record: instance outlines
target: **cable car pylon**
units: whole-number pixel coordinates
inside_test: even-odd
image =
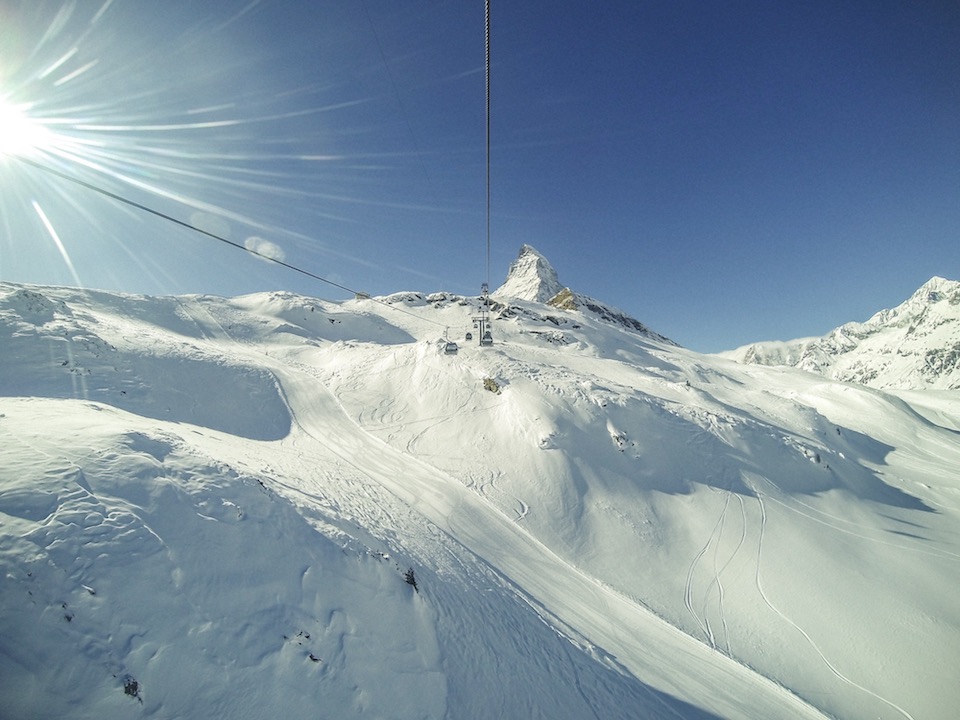
[[[479,340],[479,344],[484,347],[493,345],[493,339],[490,327],[491,323],[489,305],[489,291],[487,283],[483,283],[481,289],[480,304],[480,312],[472,317],[474,328],[478,329]]]
[[[490,69],[490,0],[485,0],[485,101],[486,201],[486,280],[481,287],[481,306],[479,315],[474,317],[474,324],[478,330],[480,346],[484,347],[493,345],[493,337],[490,329],[489,294],[491,243],[491,127],[490,120],[491,116]]]

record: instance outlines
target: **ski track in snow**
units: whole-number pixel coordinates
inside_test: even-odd
[[[960,553],[954,553],[942,548],[928,549],[918,543],[906,544],[902,542],[896,542],[860,532],[861,526],[856,522],[834,515],[813,507],[796,496],[790,496],[790,502],[786,502],[768,494],[768,499],[784,508],[813,522],[827,527],[834,531],[853,536],[869,542],[891,547],[899,550],[926,555],[950,561],[960,561]],[[767,478],[761,476],[764,483],[778,492],[783,492],[776,484]]]
[[[529,512],[529,505],[521,499],[501,489],[498,484],[499,475],[491,475],[489,481],[482,483],[476,487],[479,494],[486,499],[490,500],[493,505],[498,508],[498,512],[502,512],[497,503],[497,497],[506,498],[512,502],[502,504],[506,505],[512,505],[512,509],[516,516],[513,520],[518,523],[523,520]]]
[[[908,720],[914,720],[913,716],[904,709],[882,696],[847,677],[829,660],[810,635],[801,627],[777,607],[769,598],[763,587],[761,576],[762,572],[762,554],[764,534],[767,528],[767,516],[762,494],[750,483],[760,510],[760,525],[757,543],[755,583],[760,596],[767,607],[801,635],[809,646],[813,649],[824,665],[835,677],[845,684],[878,700],[897,712]],[[769,484],[769,479],[759,476]]]
[[[713,492],[724,494],[724,504],[709,536],[692,561],[687,572],[684,593],[684,605],[696,623],[708,643],[715,649],[722,649],[727,655],[731,655],[729,628],[724,608],[724,590],[722,575],[743,548],[747,533],[746,515],[743,500],[737,493],[711,488]],[[724,544],[724,531],[726,526],[731,496],[737,500],[740,511],[740,534],[734,546],[721,561],[721,554]],[[708,581],[702,592],[700,603],[695,602],[695,582],[701,562],[709,552],[712,563]],[[715,610],[722,629],[722,637],[718,640],[710,622],[711,598],[716,594]],[[699,604],[699,612],[695,606]]]
[[[713,561],[713,572],[717,589],[717,607],[723,630],[723,644],[726,654],[731,655],[729,631],[726,615],[723,608],[724,590],[722,579],[722,575],[739,553],[744,544],[746,533],[746,518],[743,500],[738,494],[728,491],[722,491],[726,495],[721,525],[718,535],[717,542],[714,546]],[[740,513],[740,535],[734,547],[721,565],[719,557],[724,528],[726,524],[727,512],[731,495],[737,500]],[[704,595],[704,616],[706,616],[707,608],[707,594]],[[710,593],[709,585],[706,593]]]
[[[687,571],[684,595],[684,605],[711,646],[715,647],[715,643],[706,620],[694,609],[693,586],[698,563],[707,551],[714,540],[717,526],[720,522],[720,518],[718,521],[707,540],[695,556]],[[726,505],[721,513],[721,519],[726,509]]]

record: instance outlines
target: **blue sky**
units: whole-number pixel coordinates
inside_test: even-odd
[[[960,280],[960,7],[953,2],[565,2],[492,0],[491,286],[498,286],[522,243],[531,243],[551,260],[565,285],[614,305],[693,350],[717,351],[753,341],[817,335],[900,302],[934,274]],[[50,133],[30,158],[242,244],[246,243],[349,288],[380,294],[409,289],[474,294],[486,277],[483,3],[479,0],[349,0],[309,3],[273,0],[72,3],[0,0],[0,97]],[[0,279],[154,293],[200,292],[227,295],[282,288],[337,300],[345,293],[116,202],[8,156],[0,159]]]

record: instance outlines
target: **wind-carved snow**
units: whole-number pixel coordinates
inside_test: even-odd
[[[722,354],[745,363],[792,366],[838,380],[854,382],[882,389],[960,389],[960,283],[935,276],[922,286],[907,300],[895,308],[880,311],[864,323],[853,322],[845,324],[823,337],[781,342],[756,343]]]
[[[430,718],[542,717],[563,718],[950,717],[960,698],[953,671],[959,645],[960,523],[960,402],[954,392],[885,393],[789,369],[746,365],[691,352],[593,311],[497,295],[492,312],[495,346],[444,353],[444,329],[460,338],[471,330],[479,299],[413,292],[335,303],[278,292],[234,298],[147,298],[5,284],[0,292],[0,391],[0,715],[11,718],[142,714],[163,717],[295,716]]]
[[[247,364],[203,341],[226,335],[227,331],[211,311],[229,313],[222,303],[203,298],[151,299],[86,292],[58,293],[61,297],[53,300],[43,288],[17,290],[0,285],[0,332],[7,336],[0,350],[0,362],[5,370],[0,376],[0,396],[71,398],[103,402],[147,417],[202,426],[253,439],[278,439],[288,433],[291,420],[275,379],[266,369]],[[150,319],[137,317],[149,312]]]

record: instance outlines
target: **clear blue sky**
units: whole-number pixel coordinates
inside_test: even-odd
[[[614,305],[689,348],[712,352],[754,341],[816,335],[898,303],[934,274],[960,280],[960,6],[954,0],[899,2],[693,2],[492,0],[492,287],[499,285],[522,243],[531,243],[552,261],[565,285]],[[379,294],[408,289],[475,294],[486,277],[483,4],[482,0],[191,1],[71,3],[0,0],[0,95],[53,133],[35,159],[240,243],[259,237],[283,251],[286,261],[353,289]],[[228,295],[279,288],[336,299],[345,293],[144,214],[8,157],[0,159],[0,279],[156,293],[202,292]]]

